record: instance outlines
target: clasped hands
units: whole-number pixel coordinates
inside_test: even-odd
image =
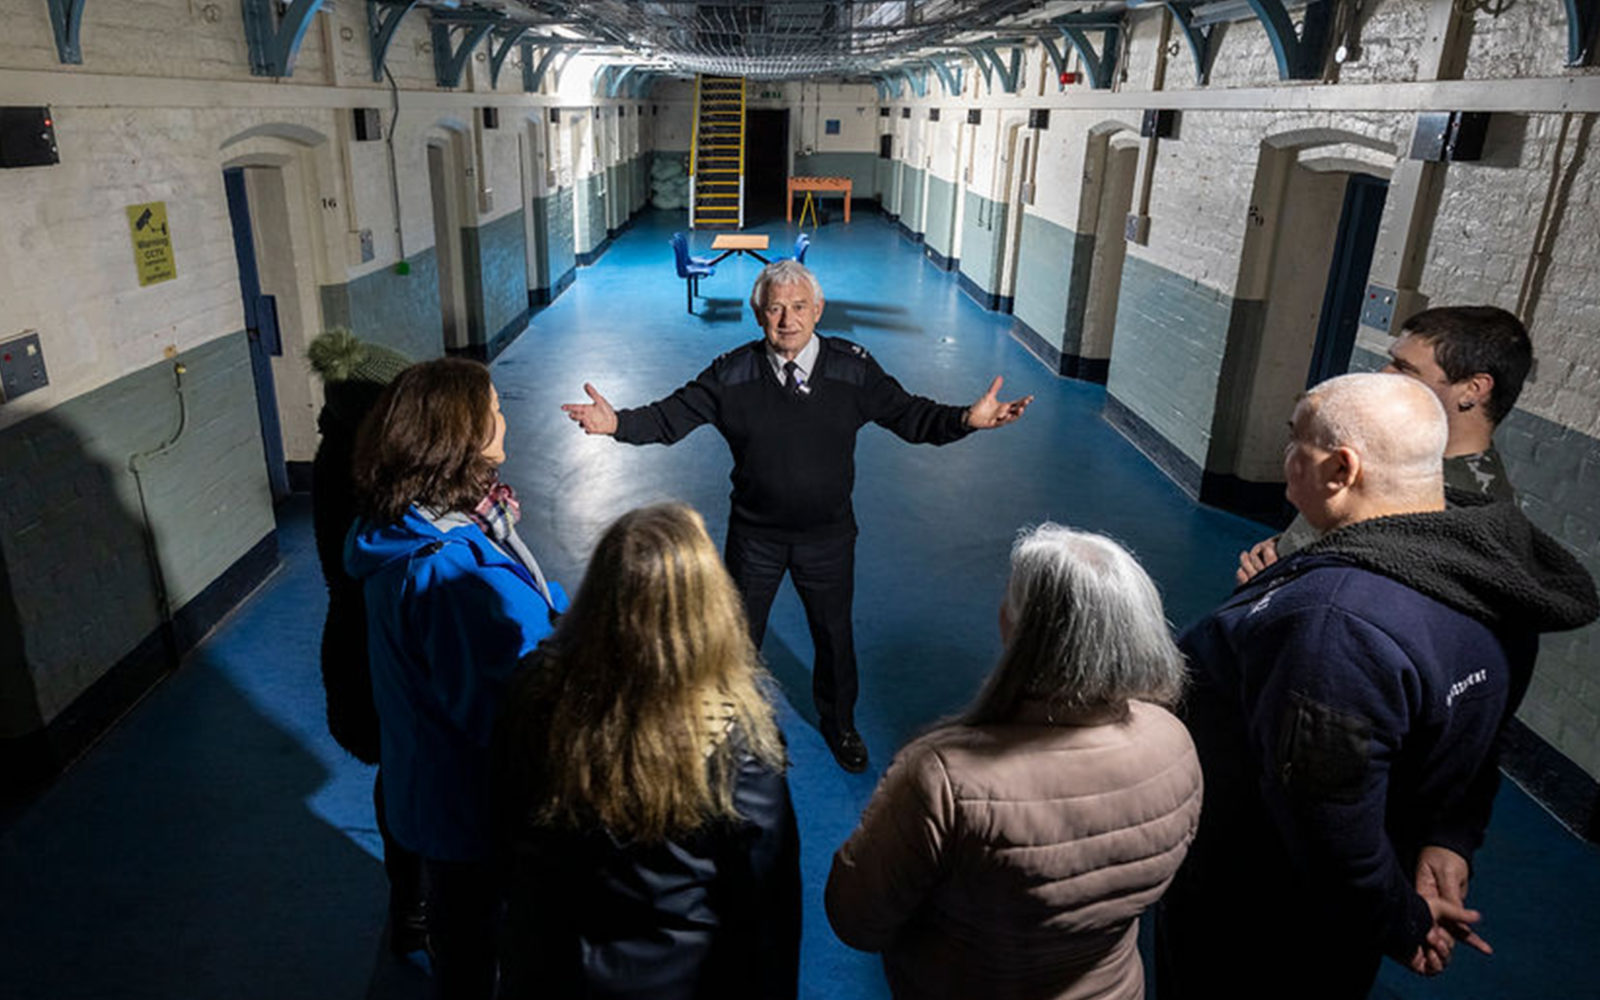
[[[1424,944],[1418,948],[1407,964],[1412,971],[1425,976],[1438,975],[1448,964],[1456,942],[1462,942],[1485,954],[1492,954],[1492,947],[1474,931],[1472,926],[1481,919],[1481,912],[1466,908],[1464,901],[1468,885],[1469,867],[1465,859],[1454,851],[1438,846],[1427,846],[1420,852],[1416,874],[1415,889],[1428,905],[1434,921]]]

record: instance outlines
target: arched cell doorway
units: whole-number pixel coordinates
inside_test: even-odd
[[[291,123],[268,123],[235,134],[220,143],[224,191],[227,202],[269,483],[275,503],[288,496],[294,484],[290,470],[308,471],[318,443],[314,417],[321,404],[320,390],[303,361],[309,340],[321,330],[322,320],[317,281],[323,252],[315,156],[327,152],[326,137],[314,129]]]
[[[1288,516],[1281,485],[1286,420],[1307,381],[1340,373],[1347,366],[1362,294],[1381,219],[1384,192],[1396,161],[1393,145],[1381,139],[1336,129],[1305,129],[1272,136],[1261,143],[1228,338],[1218,382],[1214,419],[1201,493],[1203,501],[1274,522]]]
[[[1085,259],[1074,259],[1072,271],[1073,292],[1069,296],[1061,374],[1101,383],[1107,382],[1126,248],[1125,230],[1137,174],[1140,145],[1136,129],[1122,122],[1100,122],[1090,130],[1085,156],[1078,220],[1079,250]],[[1083,235],[1090,237],[1088,248],[1083,246]]]

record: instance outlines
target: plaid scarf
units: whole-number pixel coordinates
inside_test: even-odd
[[[520,505],[511,486],[496,480],[469,515],[485,534],[498,543],[506,543],[510,537],[514,526],[520,519]]]

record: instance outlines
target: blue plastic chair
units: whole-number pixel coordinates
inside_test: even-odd
[[[681,231],[673,234],[670,241],[673,249],[676,269],[678,276],[686,280],[686,308],[689,313],[693,313],[693,299],[698,293],[698,281],[701,277],[714,275],[715,271],[708,258],[694,258],[689,252],[687,235]]]
[[[794,247],[794,255],[793,259],[798,263],[803,264],[806,253],[810,245],[810,238],[806,233],[802,232],[797,235]]]

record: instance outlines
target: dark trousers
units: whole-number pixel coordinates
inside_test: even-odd
[[[497,968],[496,951],[501,909],[501,875],[493,862],[448,862],[425,858],[423,862],[428,896],[428,926],[433,955],[435,995],[440,1000],[491,1000],[495,993]]]
[[[421,858],[394,840],[388,826],[383,796],[382,773],[379,768],[374,780],[374,801],[377,824],[383,845],[384,855],[383,860],[390,887],[389,906],[391,923],[418,919],[422,911],[423,894]],[[391,934],[395,933],[399,928],[391,926]]]
[[[745,602],[752,640],[759,650],[763,640],[770,609],[785,572],[789,573],[804,607],[814,647],[813,695],[822,728],[854,728],[853,712],[858,686],[852,627],[854,534],[847,534],[815,541],[783,542],[754,537],[730,524],[725,551],[726,565]]]

